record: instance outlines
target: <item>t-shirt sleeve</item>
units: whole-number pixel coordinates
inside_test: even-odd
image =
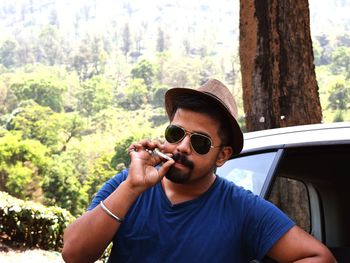
[[[87,210],[89,211],[95,208],[100,202],[101,201],[107,198],[120,184],[122,182],[127,178],[128,172],[127,170],[124,170],[113,177],[106,182],[97,193],[90,204]]]
[[[248,198],[247,204],[249,207],[246,219],[244,225],[245,241],[249,250],[249,255],[255,255],[258,260],[262,259],[272,247],[288,230],[292,228],[295,224],[289,217],[273,204],[257,196],[251,194]]]

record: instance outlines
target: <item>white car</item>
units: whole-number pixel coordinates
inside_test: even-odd
[[[237,156],[228,161],[223,167],[218,168],[216,172],[219,176],[224,177],[274,203],[293,219],[297,224],[329,247],[339,262],[350,262],[350,132],[350,122],[339,123],[307,125],[245,133],[244,150]]]

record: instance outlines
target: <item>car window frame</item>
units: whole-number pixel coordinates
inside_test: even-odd
[[[274,158],[267,173],[266,177],[261,190],[259,194],[259,196],[265,199],[268,196],[270,189],[272,183],[282,157],[283,157],[284,150],[283,147],[267,147],[269,148],[251,149],[246,151],[242,151],[240,154],[233,157],[228,161],[233,160],[239,158],[256,155],[266,153],[274,152],[275,154]]]

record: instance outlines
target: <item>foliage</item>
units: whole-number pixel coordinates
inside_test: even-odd
[[[329,103],[328,107],[332,109],[333,110],[347,110],[350,106],[350,88],[345,86],[345,83],[336,83],[332,88],[328,99]]]
[[[129,24],[125,24],[124,28],[123,29],[122,37],[123,41],[123,46],[122,44],[121,50],[123,51],[124,57],[125,55],[126,57],[129,52],[131,47],[131,36]]]
[[[18,43],[14,41],[10,40],[5,40],[0,46],[0,64],[4,65],[6,68],[10,68],[16,66],[17,62],[17,55]]]
[[[57,28],[53,26],[49,25],[43,28],[39,34],[38,38],[38,42],[36,46],[35,52],[36,60],[41,63],[52,66],[63,62],[62,59],[64,53],[63,48],[64,47],[63,43],[64,43],[61,35]]]
[[[74,217],[67,211],[58,207],[45,207],[30,201],[23,201],[15,198],[4,192],[0,192],[0,242],[14,247],[25,248],[39,248],[49,250],[54,250],[59,251],[63,245],[63,232],[67,225],[73,221]]]
[[[344,120],[343,114],[342,111],[337,111],[336,115],[334,117],[333,121],[336,122],[343,122]]]
[[[168,87],[164,85],[165,86],[158,86],[154,87],[152,94],[153,94],[152,103],[153,106],[156,107],[164,107],[164,96],[166,92],[169,88]]]
[[[28,79],[21,82],[16,82],[11,85],[11,89],[19,100],[33,100],[37,103],[42,106],[48,106],[54,111],[58,112],[62,111],[63,107],[62,95],[64,88],[58,82],[54,83],[53,79],[45,78],[32,79]]]
[[[62,151],[64,151],[67,147],[68,143],[74,138],[80,139],[82,135],[86,130],[86,125],[82,117],[76,113],[66,113],[68,114],[61,115],[61,123],[62,131],[64,135],[63,142],[63,146],[61,150]]]
[[[69,68],[74,69],[77,73],[79,77],[80,81],[85,81],[95,76],[99,75],[104,74],[107,61],[108,55],[103,45],[103,38],[96,36],[88,36],[82,40],[80,44],[72,53],[69,58],[70,63]]]
[[[349,72],[350,68],[350,47],[347,47],[341,46],[337,48],[336,48],[332,54],[332,71],[334,74],[338,74],[345,71],[345,72]],[[349,73],[348,75],[348,79],[350,77]]]
[[[113,157],[112,158],[111,163],[112,167],[116,167],[117,169],[121,169],[125,168],[128,163],[130,162],[130,158],[127,151],[128,147],[134,142],[137,141],[135,137],[133,136],[129,136],[124,140],[116,143],[115,149],[115,153]]]
[[[103,154],[103,155],[96,159],[93,166],[91,167],[88,175],[86,180],[85,187],[87,189],[88,199],[91,200],[95,194],[102,186],[102,185],[114,175],[118,172],[111,164],[112,155],[108,154]]]
[[[169,40],[168,36],[166,35],[164,30],[159,26],[158,29],[156,51],[159,52],[163,52],[168,49],[168,43],[167,43]]]
[[[85,209],[88,203],[88,197],[86,191],[83,187],[83,183],[86,177],[86,166],[85,168],[86,161],[79,150],[69,152],[65,152],[60,155],[53,156],[53,164],[48,171],[45,176],[42,188],[43,188],[45,197],[45,204],[50,205],[57,205],[70,211],[72,214],[77,215],[81,214]]]
[[[38,190],[40,193],[41,185],[41,179],[48,169],[50,163],[48,157],[47,158],[48,149],[38,141],[29,139],[22,139],[22,138],[20,133],[14,133],[6,132],[0,136],[0,190],[4,190],[17,197],[24,199],[36,199],[41,196],[37,196]]]
[[[8,83],[10,77],[8,76],[11,74],[5,74],[7,73],[1,74],[0,72],[0,118],[6,114],[7,114],[17,108],[18,101],[16,97],[12,91],[7,87],[7,81]]]
[[[124,108],[124,109],[133,110],[139,109],[148,102],[148,91],[143,79],[131,79],[128,83],[128,84],[124,89],[123,95],[121,97],[118,102],[118,104]]]
[[[196,87],[198,86],[210,78],[216,78],[224,81],[225,76],[217,65],[214,65],[218,62],[209,57],[207,58],[200,58],[200,56],[178,57],[169,55],[160,57],[162,64],[162,68],[158,69],[163,71],[162,76],[162,84],[166,85],[170,87]],[[226,70],[226,66],[222,65],[222,69]]]
[[[77,95],[78,99],[78,110],[82,115],[87,116],[92,116],[102,110],[108,108],[112,104],[113,96],[113,87],[111,82],[106,80],[100,76],[96,76],[83,82],[80,90]]]
[[[129,164],[130,160],[127,150],[132,143],[138,141],[142,139],[151,137],[151,136],[155,139],[154,133],[153,132],[153,136],[151,131],[147,129],[143,129],[135,132],[131,133],[122,139],[118,140],[115,145],[114,150],[114,155],[111,160],[111,166],[118,170],[124,169]]]
[[[132,78],[137,79],[143,79],[143,80],[145,84],[148,88],[149,90],[151,87],[153,82],[153,78],[155,75],[155,66],[148,61],[144,60],[141,60],[141,61],[137,63],[131,71]]]
[[[19,100],[33,100],[37,103],[42,106],[46,106],[50,107],[53,111],[57,112],[61,112],[63,108],[63,94],[66,89],[66,86],[62,84],[60,80],[54,76],[50,76],[30,74],[25,74],[21,76],[16,80],[14,80],[10,87],[11,89]]]
[[[115,108],[110,107],[105,109],[104,109],[95,114],[91,119],[91,128],[92,128],[94,132],[100,132],[104,133],[105,132],[112,131],[115,121],[114,119],[117,111]]]
[[[26,101],[28,102],[24,103],[22,108],[21,106],[14,111],[11,116],[7,123],[6,128],[10,130],[22,131],[23,138],[28,139],[34,139],[39,141],[43,144],[56,150],[56,147],[60,141],[61,121],[61,115],[53,111],[47,107],[43,107],[31,101]]]

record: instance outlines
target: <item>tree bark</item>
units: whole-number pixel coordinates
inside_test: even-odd
[[[322,115],[314,66],[314,60],[311,37],[308,0],[271,0],[267,1],[253,0],[240,0],[240,56],[243,91],[243,99],[247,131],[251,131],[296,125],[318,123],[322,122]]]

